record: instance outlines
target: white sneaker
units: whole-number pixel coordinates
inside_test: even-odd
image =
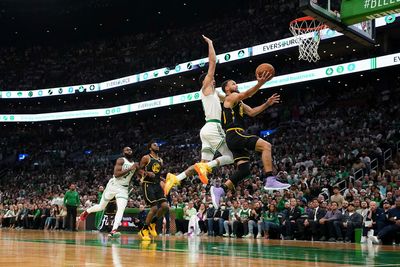
[[[237,236],[236,235],[232,233],[232,234],[229,236],[233,238]]]
[[[256,238],[259,239],[263,238],[262,237],[262,235],[261,234],[257,234]]]
[[[367,243],[367,237],[366,236],[362,236],[361,239],[360,243]]]
[[[249,234],[242,236],[245,238],[252,238],[253,236],[253,235],[249,233]]]
[[[224,235],[223,233],[223,237],[229,237],[229,234],[225,233]]]
[[[176,233],[175,236],[182,236],[182,232],[180,231]]]
[[[370,236],[369,238],[373,244],[379,244],[380,243],[378,238],[375,236]]]

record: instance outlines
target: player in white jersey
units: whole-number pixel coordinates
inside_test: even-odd
[[[225,141],[225,134],[221,125],[221,117],[222,111],[221,106],[221,102],[225,98],[215,90],[215,82],[214,77],[216,65],[216,54],[211,40],[203,35],[204,40],[207,42],[209,50],[209,63],[208,72],[202,75],[199,80],[202,87],[200,91],[206,122],[200,132],[200,136],[202,144],[201,157],[201,162],[193,165],[183,172],[176,176],[170,173],[167,174],[164,190],[165,195],[167,195],[172,187],[179,184],[184,179],[189,176],[193,175],[195,170],[197,172],[202,183],[207,184],[208,180],[207,174],[211,172],[212,168],[233,163],[233,157],[231,152],[228,148]],[[213,159],[217,150],[222,155],[214,160]]]
[[[133,150],[129,147],[125,147],[123,150],[124,157],[118,158],[115,165],[114,170],[113,177],[109,181],[102,195],[100,203],[84,211],[80,216],[80,221],[84,221],[90,213],[101,211],[105,209],[110,200],[111,200],[115,197],[117,206],[117,210],[116,214],[114,218],[114,222],[112,230],[109,234],[110,237],[119,237],[120,233],[117,230],[121,222],[125,208],[126,208],[128,199],[128,189],[131,179],[135,172],[138,168],[138,164],[137,164],[132,160],[133,154]]]

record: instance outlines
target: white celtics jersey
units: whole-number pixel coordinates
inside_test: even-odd
[[[200,93],[201,95],[201,100],[202,102],[205,115],[205,119],[206,121],[211,120],[221,120],[221,116],[222,110],[220,100],[218,96],[218,92],[214,89],[214,93],[207,96],[204,95],[202,89]]]
[[[128,186],[135,171],[136,170],[132,170],[120,177],[117,177],[113,176],[114,181],[119,184],[121,185]],[[132,167],[131,166],[135,164],[136,163],[128,161],[125,157],[123,158],[124,162],[122,166],[122,171],[125,171]]]

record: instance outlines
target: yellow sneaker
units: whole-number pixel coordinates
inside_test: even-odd
[[[149,235],[149,231],[146,229],[142,229],[139,233],[139,234],[141,237],[143,241],[151,241],[151,239]]]
[[[203,184],[208,184],[208,179],[207,175],[212,172],[212,168],[210,167],[205,163],[196,163],[194,166],[195,171],[198,173],[200,179]]]
[[[172,187],[180,184],[179,180],[177,178],[174,174],[170,173],[168,173],[166,179],[165,184],[163,189],[164,191],[164,195],[167,196]]]
[[[157,237],[156,226],[156,224],[155,223],[151,223],[148,227],[148,232],[149,232],[151,236],[156,237]]]

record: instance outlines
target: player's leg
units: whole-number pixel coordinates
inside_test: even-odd
[[[112,230],[109,235],[111,237],[119,237],[121,233],[117,232],[117,230],[120,225],[122,220],[123,214],[127,205],[128,199],[128,194],[127,189],[125,189],[123,190],[127,192],[119,193],[114,197],[116,198],[117,210],[116,215],[115,213],[114,221],[113,225]]]
[[[79,218],[80,221],[85,221],[88,215],[91,213],[105,210],[106,207],[111,199],[113,199],[115,195],[115,193],[111,187],[107,185],[103,193],[100,203],[93,206],[82,212]]]
[[[272,171],[273,171],[272,154],[272,147],[270,143],[266,141],[261,138],[259,138],[256,143],[255,151],[262,153],[261,154],[263,164],[263,168],[265,175],[266,179],[266,183],[264,187],[265,190],[281,190],[286,189],[290,187],[290,184],[280,183],[282,182],[277,181],[275,176],[273,176]]]
[[[155,214],[151,217],[149,218],[150,222],[148,228],[149,231],[151,235],[155,237],[157,236],[156,225],[157,221],[162,218],[168,210],[168,206],[167,199],[164,197],[163,190],[159,184],[153,184],[152,186],[152,190],[153,196],[156,201],[157,204],[156,208],[158,209],[154,212]],[[147,217],[146,220],[147,222]]]

